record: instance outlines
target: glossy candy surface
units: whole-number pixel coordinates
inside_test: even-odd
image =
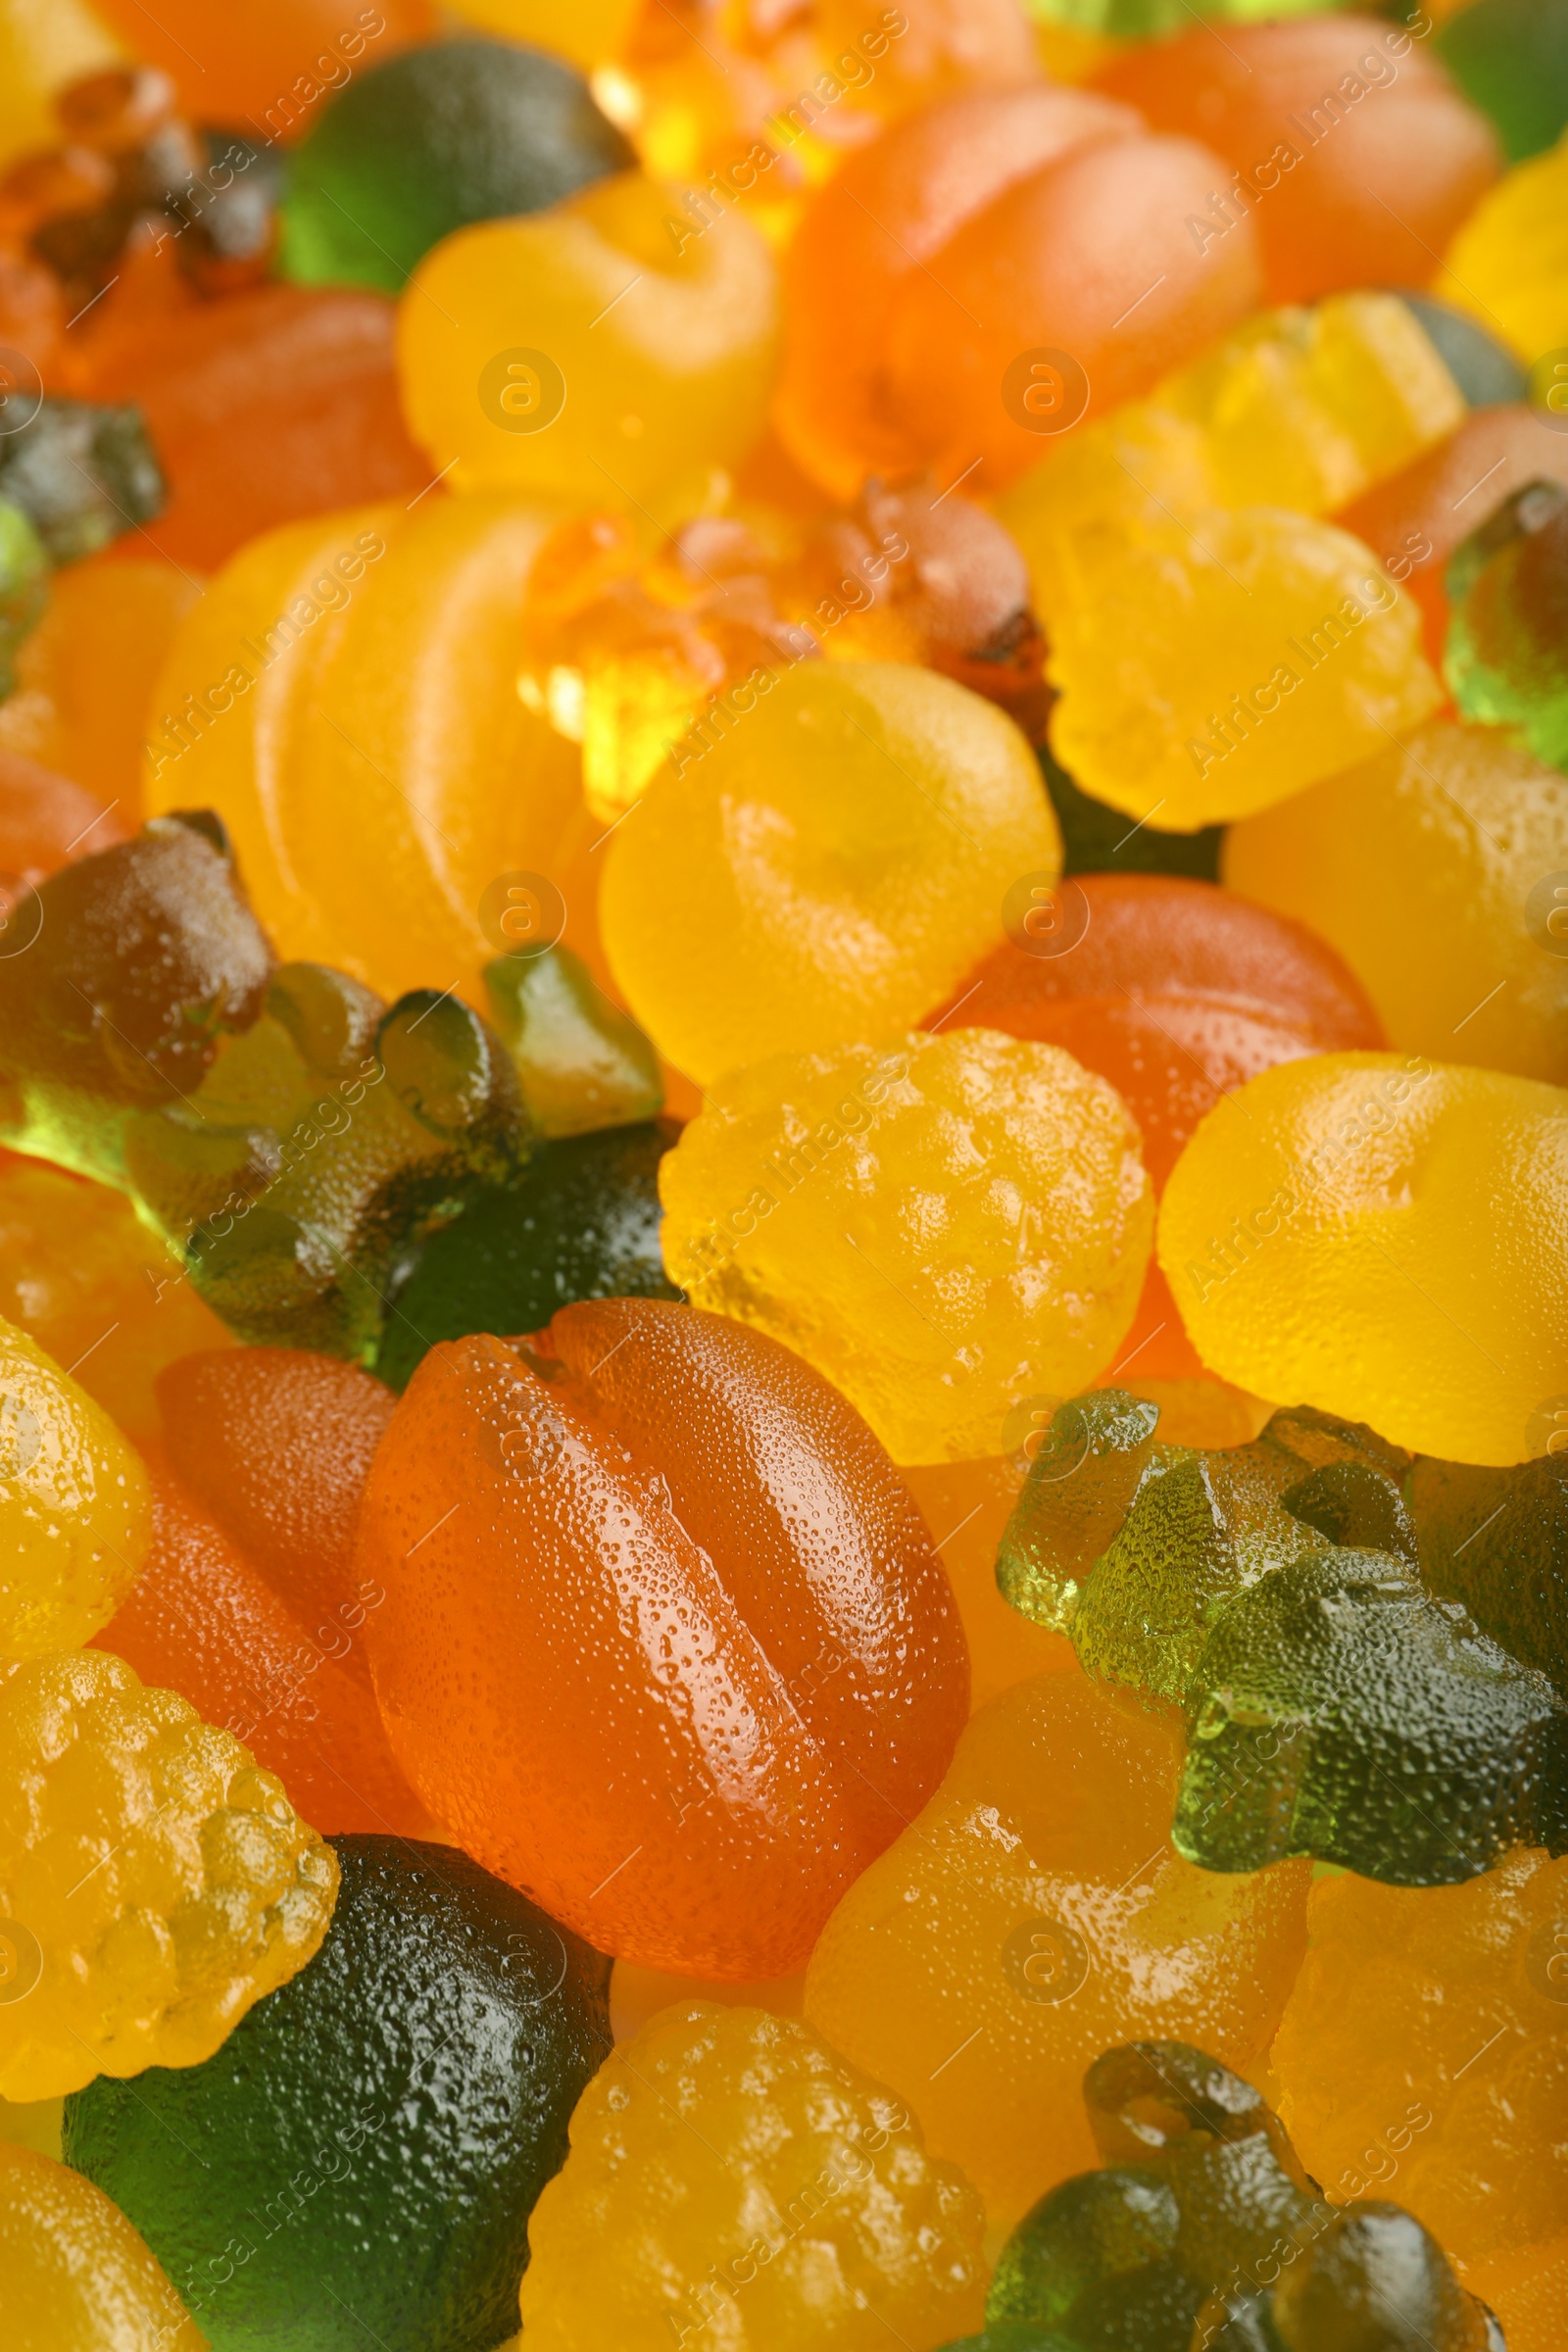
[[[37,2151],[0,2143],[0,2314],[14,2344],[32,2352],[56,2345],[82,2352],[199,2352],[204,2341],[147,2244],[113,2203],[75,2171]]]
[[[646,1298],[567,1306],[530,1343],[469,1338],[431,1350],[413,1379],[376,1456],[363,1507],[358,1562],[388,1591],[368,1624],[372,1672],[394,1748],[418,1792],[469,1849],[608,1949],[648,1965],[745,1979],[798,1969],[843,1886],[894,1837],[941,1777],[967,1705],[967,1660],[953,1599],[906,1491],[854,1408],[789,1350],[725,1319]],[[449,1739],[455,1710],[468,1727],[461,1750]]]
[[[1087,1382],[1107,1365],[1128,1326],[1145,1276],[1152,1205],[1137,1131],[1115,1092],[1060,1050],[983,1029],[958,1029],[758,1065],[719,1085],[661,1167],[665,1265],[698,1303],[768,1332],[816,1364],[854,1399],[898,1461],[960,1460],[1005,1449],[1020,1403]]]

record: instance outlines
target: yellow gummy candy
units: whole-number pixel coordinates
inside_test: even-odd
[[[87,1648],[22,1664],[0,1688],[0,1947],[9,1988],[0,2008],[0,2097],[29,2102],[78,2089],[100,2073],[129,2078],[151,2065],[191,2066],[211,2056],[257,1999],[293,1977],[321,1944],[335,1900],[338,1871],[333,1852],[296,1817],[278,1781],[228,1732],[207,1724],[173,1691],[144,1688],[127,1664],[105,1651]]]
[[[480,223],[446,238],[421,262],[399,307],[398,351],[404,405],[411,431],[458,491],[502,484],[602,505],[679,504],[682,486],[699,491],[710,469],[727,467],[745,453],[760,427],[775,367],[777,277],[767,246],[739,213],[718,214],[706,227],[692,219],[679,193],[626,172],[540,214]]]
[[[999,1455],[1014,1445],[1013,1420],[1027,1431],[1030,1401],[1079,1393],[1108,1366],[1137,1307],[1153,1213],[1137,1131],[1118,1094],[1057,1047],[964,1029],[760,1064],[718,1085],[660,1167],[663,1251],[670,1276],[698,1305],[757,1325],[813,1363],[857,1405],[897,1461],[919,1464]]]
[[[1422,656],[1419,609],[1382,572],[1362,543],[1326,523],[1274,508],[1200,512],[1190,523],[1164,522],[1124,554],[1095,564],[1048,615],[1052,634],[1051,677],[1061,691],[1050,727],[1053,752],[1086,792],[1161,830],[1185,831],[1252,814],[1367,756],[1428,715],[1444,692]]]
[[[807,1972],[806,2017],[835,2047],[919,2107],[931,2149],[962,2166],[985,2197],[993,2235],[1003,2235],[1052,2184],[1100,2162],[1080,2099],[1084,2070],[1108,2047],[1136,2038],[1188,2040],[1244,2075],[1267,2044],[1301,1958],[1308,1867],[1294,1862],[1254,1875],[1205,1873],[1174,1854],[1168,1833],[1179,1763],[1178,1731],[1075,1673],[1049,1673],[1004,1691],[971,1719],[943,1787],[907,1831],[850,1889],[825,1927]]]
[[[25,1332],[0,1320],[0,1661],[75,1647],[106,1624],[140,1573],[151,1540],[151,1493],[142,1460],[102,1409]]]
[[[558,0],[452,0],[451,14],[467,24],[567,58],[586,71],[613,59],[620,53],[639,12],[640,0],[575,0],[568,10]]]
[[[81,0],[0,0],[0,160],[8,160],[24,149],[53,145],[61,136],[51,102],[54,94],[75,78],[113,67],[123,58],[120,44]]]
[[[1160,1206],[1158,1254],[1190,1336],[1209,1369],[1261,1396],[1312,1405],[1369,1425],[1396,1445],[1456,1461],[1505,1466],[1544,1452],[1568,1393],[1568,1092],[1531,1080],[1411,1056],[1339,1053],[1275,1066],[1221,1102],[1197,1129],[1172,1173]]]
[[[881,2352],[889,2342],[926,2352],[981,2326],[985,2281],[980,2202],[959,2172],[925,2155],[919,2125],[906,2107],[844,2061],[805,2025],[759,2010],[688,2002],[661,2012],[613,2053],[578,2101],[564,2169],[547,2185],[529,2220],[530,2262],[521,2285],[523,2340],[530,2352],[702,2352],[715,2344],[740,2352]]]
[[[1540,763],[1495,728],[1435,720],[1398,746],[1230,828],[1221,854],[1228,886],[1300,921],[1337,949],[1368,990],[1392,1044],[1437,1057],[1459,1054],[1483,1066],[1551,1081],[1565,1074],[1564,1038],[1568,1031],[1568,777]]]
[[[1512,169],[1482,200],[1456,236],[1432,291],[1439,298],[1470,312],[1491,333],[1505,337],[1528,367],[1568,345],[1568,137],[1554,148]]]
[[[1049,886],[1060,870],[1060,836],[1026,739],[992,704],[927,669],[897,664],[804,662],[789,672],[731,690],[659,772],[608,846],[599,910],[606,951],[629,1006],[668,1058],[704,1084],[747,1063],[901,1030],[931,1011],[1004,937],[1003,901],[1016,883]]]
[[[203,2337],[150,2248],[120,2209],[81,2174],[42,2153],[0,2142],[0,2338],[16,2352],[206,2352]]]

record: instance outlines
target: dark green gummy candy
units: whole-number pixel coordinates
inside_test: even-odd
[[[564,2160],[571,2108],[609,2049],[608,1961],[456,1849],[359,1835],[331,1839],[343,1873],[334,1918],[320,1951],[296,1978],[254,2007],[212,2059],[186,2070],[149,2069],[128,2082],[101,2077],[67,2102],[63,2152],[131,2217],[171,2276],[215,2352],[487,2352],[515,2334],[528,2217],[541,2189]]]
[[[472,222],[538,211],[637,161],[622,135],[598,109],[582,75],[560,58],[503,41],[469,37],[409,50],[349,82],[292,157],[283,213],[282,272],[299,283],[359,283],[397,296],[425,253],[446,236]]]
[[[1103,871],[1160,873],[1217,882],[1224,827],[1214,825],[1184,833],[1158,831],[1149,824],[1136,825],[1125,813],[1092,798],[1059,766],[1044,744],[1035,748],[1062,834],[1065,875]]]
[[[515,1189],[482,1200],[425,1244],[406,1280],[392,1292],[374,1370],[401,1392],[430,1346],[477,1332],[521,1336],[543,1328],[560,1308],[586,1298],[631,1296],[675,1299],[681,1295],[666,1280],[659,1244],[658,1163],[679,1133],[677,1122],[662,1119],[540,1144]]]
[[[1252,1871],[1291,1856],[1311,1855],[1385,1882],[1408,1886],[1450,1885],[1478,1875],[1518,1843],[1568,1851],[1568,1714],[1552,1686],[1487,1638],[1459,1605],[1424,1591],[1406,1559],[1374,1552],[1331,1548],[1305,1555],[1236,1596],[1222,1612],[1201,1651],[1189,1699],[1189,1746],[1172,1834],[1177,1850],[1194,1863],[1216,1870]]]
[[[1487,1634],[1526,1665],[1547,1676],[1568,1699],[1568,1457],[1558,1454],[1510,1468],[1486,1468],[1422,1457],[1415,1462],[1408,1483],[1410,1509],[1416,1526],[1422,1579],[1435,1592],[1460,1603]]]
[[[138,409],[132,404],[111,407],[65,399],[44,398],[30,421],[0,441],[0,499],[26,514],[52,564],[63,564],[99,551],[123,532],[154,519],[165,503],[165,481]]]
[[[1439,30],[1434,47],[1468,98],[1494,121],[1510,163],[1518,163],[1553,145],[1568,122],[1568,0],[1477,0]]]

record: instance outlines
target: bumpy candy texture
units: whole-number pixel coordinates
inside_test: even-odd
[[[1413,1464],[1406,1487],[1423,1581],[1437,1592],[1462,1605],[1489,1636],[1525,1664],[1549,1678],[1568,1697],[1568,1445],[1560,1434],[1568,1428],[1568,1401],[1555,1399],[1544,1418],[1544,1450],[1536,1460],[1506,1471],[1422,1458]]]
[[[469,38],[413,50],[356,76],[302,140],[290,160],[281,264],[285,274],[306,283],[359,283],[397,296],[431,246],[471,222],[540,211],[601,176],[633,166],[633,150],[597,108],[582,77],[557,57],[500,42]]]
[[[570,2111],[609,2047],[605,1961],[512,1889],[447,1848],[371,1836],[334,1841],[342,1887],[331,1933],[314,1964],[248,2017],[214,2059],[176,2072],[153,2067],[124,2088],[100,2080],[67,2104],[64,2142],[68,2159],[112,2195],[155,2249],[216,2352],[282,2342],[334,2352],[376,2339],[391,2352],[488,2352],[514,2331],[517,2284],[528,2256],[528,2216],[541,2188],[564,2158]]]
[[[530,2232],[534,2256],[520,2295],[524,2340],[540,2352],[574,2352],[591,2343],[632,2352],[721,2342],[735,2352],[871,2352],[891,2339],[924,2352],[980,2318],[985,2278],[980,2201],[957,2169],[925,2153],[919,2123],[900,2100],[842,2058],[804,2024],[754,2009],[685,2003],[660,2013],[609,2059],[574,2113],[567,2163],[540,2198]]]
[[[156,2063],[188,2068],[211,2056],[252,2005],[309,1962],[326,1934],[337,1886],[337,1866],[319,1838],[296,1817],[279,1784],[231,1734],[204,1723],[189,1703],[170,1690],[145,1689],[123,1661],[97,1651],[74,1651],[23,1664],[0,1690],[0,1899],[15,1981],[33,1980],[0,2009],[0,2096],[30,2101],[74,2090],[100,2074],[129,2077]]]
[[[924,669],[882,662],[808,662],[716,705],[701,735],[684,738],[607,849],[600,909],[606,952],[629,1004],[667,1057],[703,1084],[776,1054],[811,1052],[901,1029],[924,1014],[1000,937],[1002,900],[1020,877],[1054,879],[1060,866],[1059,835],[1034,760],[1020,733],[990,703]]]
[[[1136,1131],[1117,1094],[1059,1050],[976,1028],[762,1063],[718,1086],[661,1167],[666,1267],[697,1303],[769,1332],[825,1372],[864,1414],[897,1461],[934,1463],[1006,1451],[1015,1407],[1084,1385],[1108,1364],[1131,1319],[1145,1273],[1152,1205]]]
[[[679,194],[634,172],[624,171],[540,214],[474,225],[446,238],[419,266],[400,306],[397,358],[409,430],[430,458],[432,473],[456,466],[463,489],[505,485],[590,502],[678,504],[679,486],[701,493],[709,467],[726,467],[743,456],[760,427],[774,366],[777,325],[776,270],[761,235],[734,208],[673,236],[684,209]]]
[[[1081,594],[1042,606],[1052,642],[1049,675],[1061,694],[1051,720],[1051,749],[1085,790],[1135,818],[1182,831],[1249,815],[1332,774],[1431,714],[1443,696],[1420,651],[1420,612],[1349,535],[1314,518],[1269,507],[1201,512],[1194,527],[1157,517],[1138,544],[1092,566]]]
[[[1534,482],[1510,497],[1454,554],[1448,568],[1448,591],[1453,607],[1445,670],[1461,710],[1480,721],[1513,727],[1541,760],[1560,768],[1568,755],[1568,663],[1562,649],[1568,613],[1568,489],[1554,482]]]
[[[1195,2036],[1241,2068],[1265,2049],[1303,1951],[1305,1868],[1293,1864],[1248,1879],[1200,1872],[1170,1850],[1167,1830],[1180,1758],[1172,1728],[1073,1674],[1049,1674],[1004,1692],[972,1719],[943,1788],[896,1846],[859,1878],[828,1924],[807,1974],[806,2016],[837,2048],[917,2105],[931,2149],[959,2163],[983,2193],[992,2222],[1009,2228],[1046,2188],[1097,2160],[1076,2094],[1086,2065],[1128,2035]]]
[[[333,514],[264,536],[245,549],[187,617],[155,688],[146,771],[149,808],[213,807],[229,829],[257,915],[286,959],[325,960],[391,998],[414,987],[459,987],[477,1004],[480,967],[516,940],[515,915],[557,864],[563,832],[580,803],[570,751],[517,697],[519,601],[550,518],[523,498],[476,495]],[[482,907],[488,892],[501,898],[498,921],[487,924]]]
[[[1310,1945],[1271,2052],[1284,2117],[1304,2161],[1332,2198],[1396,2194],[1466,2266],[1491,2266],[1568,2233],[1568,2204],[1563,2185],[1563,2085],[1568,2067],[1564,1999],[1568,1989],[1568,1864],[1523,1849],[1467,1884],[1422,1889],[1391,1887],[1346,1874],[1314,1882],[1309,1903]]]
[[[833,1901],[932,1791],[967,1709],[967,1659],[952,1595],[906,1490],[854,1408],[794,1353],[729,1320],[654,1299],[620,1298],[570,1305],[529,1343],[476,1337],[433,1349],[414,1377],[375,1458],[362,1512],[359,1565],[388,1592],[367,1628],[376,1688],[394,1748],[418,1792],[466,1847],[607,1949],[643,1964],[744,1981],[799,1968]]]
[[[1254,1395],[1292,1397],[1375,1426],[1394,1444],[1454,1460],[1507,1466],[1545,1448],[1539,1416],[1563,1388],[1564,1266],[1568,1261],[1568,1095],[1536,1081],[1409,1057],[1335,1054],[1267,1070],[1210,1113],[1183,1152],[1160,1203],[1159,1257],[1188,1330],[1206,1365]]]
[[[1219,38],[1189,24],[1172,43],[1129,49],[1099,76],[1099,86],[1164,129],[1184,129],[1196,122],[1228,168],[1193,209],[1212,254],[1250,232],[1259,242],[1269,295],[1276,301],[1300,301],[1342,287],[1425,285],[1449,239],[1496,176],[1500,159],[1492,126],[1461,96],[1413,31],[1361,15],[1313,14],[1299,23],[1237,25]]]
[[[582,1299],[617,1297],[677,1298],[661,1255],[658,1170],[679,1130],[661,1120],[541,1143],[519,1186],[473,1205],[457,1223],[432,1235],[389,1292],[387,1316],[374,1363],[378,1377],[401,1391],[431,1345],[485,1331],[530,1332],[542,1328],[559,1309]]]
[[[1438,2244],[1411,2215],[1391,2203],[1359,2202],[1336,2212],[1310,2180],[1280,2123],[1255,2088],[1195,2048],[1177,2041],[1149,2039],[1106,2051],[1086,2072],[1082,2093],[1103,2167],[1062,2182],[1029,2211],[1002,2251],[987,2298],[987,2321],[1061,2328],[1047,2344],[1134,2346],[1141,2352],[1181,2352],[1216,2341],[1226,2347],[1282,2346],[1286,2352],[1353,2345],[1384,2352],[1424,2344],[1435,2352],[1500,2352],[1483,2309],[1461,2287]]]
[[[151,1516],[147,1477],[139,1457],[99,1405],[24,1331],[0,1321],[0,1507],[5,1531],[0,1539],[0,1661],[75,1647],[105,1624],[143,1567],[151,1538]]]
[[[0,2327],[16,2352],[205,2352],[205,2341],[146,2243],[110,2199],[77,2172],[40,2152],[0,2142]]]
[[[1228,887],[1297,919],[1336,949],[1368,992],[1391,1042],[1407,1053],[1446,1057],[1462,1046],[1466,1061],[1527,1078],[1561,1082],[1568,1021],[1568,918],[1552,890],[1568,864],[1568,778],[1532,757],[1498,729],[1439,719],[1323,783],[1229,829],[1221,867]]]

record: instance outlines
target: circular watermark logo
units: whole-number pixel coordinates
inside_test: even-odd
[[[1012,944],[1024,954],[1043,959],[1069,954],[1084,939],[1090,927],[1091,907],[1085,892],[1074,879],[1061,880],[1042,871],[1015,880],[1004,896],[1002,912],[1004,931]]]
[[[21,876],[12,872],[0,871],[0,959],[24,953],[35,943],[42,929],[44,916],[43,903],[35,890]]]
[[[546,953],[560,941],[565,927],[566,907],[562,894],[546,876],[524,869],[503,874],[490,883],[482,895],[477,909],[480,927],[498,955],[527,960]]]
[[[1020,353],[1004,371],[1001,388],[1002,403],[1008,416],[1023,429],[1035,435],[1053,435],[1067,430],[1081,419],[1089,404],[1091,386],[1086,371],[1072,354],[1051,347],[1037,347]]]
[[[1568,2004],[1568,1921],[1546,1923],[1537,1930],[1527,1946],[1525,1962],[1527,1981],[1538,1993],[1557,2004]]]
[[[1528,1420],[1525,1433],[1527,1456],[1531,1459],[1568,1458],[1568,1394],[1544,1399]]]
[[[40,372],[26,355],[11,347],[0,347],[0,438],[24,430],[39,414],[44,399]]]
[[[1056,1426],[1055,1416],[1064,1400],[1054,1396],[1033,1396],[1018,1400],[1004,1418],[1001,1449],[1015,1469],[1028,1473],[1036,1482],[1056,1483],[1071,1477],[1081,1466],[1089,1451],[1089,1434],[1080,1417],[1077,1427],[1069,1433]]]
[[[484,1449],[504,1476],[520,1483],[545,1475],[562,1455],[567,1432],[547,1401],[542,1400],[503,1427],[486,1431],[483,1440]]]
[[[24,1998],[35,1988],[42,1975],[43,1954],[36,1938],[27,1928],[14,1919],[0,1917],[0,2004],[17,2002]]]
[[[1557,958],[1568,959],[1568,870],[1559,870],[1543,877],[1532,889],[1526,901],[1525,921],[1530,936],[1541,949]]]
[[[566,399],[566,383],[561,368],[549,355],[534,348],[516,347],[496,353],[481,371],[477,385],[479,404],[488,420],[509,433],[534,433],[548,428],[561,414]]]
[[[1529,371],[1528,400],[1540,421],[1556,431],[1568,431],[1568,348],[1556,348],[1539,358]]]
[[[1058,2005],[1071,1999],[1086,1982],[1091,1969],[1088,1948],[1075,1931],[1058,1920],[1039,1915],[1026,1920],[1012,1930],[1002,1946],[1001,1959],[1003,1973],[1012,1990],[1022,1999],[1037,2005]]]

